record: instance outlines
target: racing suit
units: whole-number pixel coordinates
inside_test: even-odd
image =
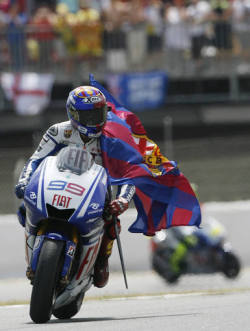
[[[61,149],[69,145],[76,145],[85,149],[91,153],[96,163],[102,166],[102,160],[100,142],[100,138],[93,138],[84,143],[78,131],[73,128],[70,121],[65,121],[54,125],[49,128],[44,135],[38,147],[34,153],[30,158],[24,167],[21,173],[18,184],[16,186],[15,191],[18,198],[23,198],[25,189],[32,175],[39,165],[46,157],[57,154]],[[101,264],[102,260],[109,257],[111,255],[113,243],[115,238],[112,218],[110,214],[105,213],[104,218],[105,225],[104,226],[104,233],[99,253],[97,259]],[[118,189],[117,194],[118,199],[113,201],[118,201],[118,210],[119,208],[119,199],[123,199],[128,206],[135,192],[135,187],[132,185],[123,185]],[[20,223],[24,226],[25,222],[25,210],[23,204],[18,213]],[[107,284],[101,280],[99,286],[97,280],[95,286],[102,287]],[[124,211],[121,206],[120,214]],[[27,261],[29,264],[29,257],[27,257]],[[118,224],[120,228],[119,221]]]

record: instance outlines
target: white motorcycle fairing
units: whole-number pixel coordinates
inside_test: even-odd
[[[81,239],[82,250],[80,258],[78,271],[70,281],[63,292],[57,297],[53,307],[56,309],[63,305],[69,304],[80,292],[88,290],[92,283],[92,276],[94,264],[100,247],[103,231],[103,221],[102,216],[107,192],[108,180],[106,171],[102,166],[95,164],[89,152],[77,147],[68,146],[64,148],[55,156],[48,157],[42,162],[34,173],[25,192],[24,202],[27,211],[26,232],[27,241],[29,247],[27,259],[32,271],[35,273],[40,251],[45,237],[53,240],[63,240],[66,242],[65,255],[65,260],[62,273],[62,278],[66,275],[71,266],[75,251],[75,245],[68,237],[61,233],[47,232],[40,234],[39,230],[41,223],[48,222],[55,220],[61,222],[61,224],[69,223],[76,227],[79,232]]]

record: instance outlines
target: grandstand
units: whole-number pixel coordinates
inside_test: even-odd
[[[119,77],[157,73],[163,73],[167,79],[167,84],[162,87],[164,96],[160,103],[154,104],[148,109],[138,109],[131,106],[130,110],[137,112],[150,137],[157,142],[166,155],[178,161],[180,168],[190,180],[198,184],[200,200],[204,201],[249,199],[250,187],[247,181],[250,161],[249,151],[250,143],[249,135],[250,117],[249,107],[250,99],[250,44],[248,40],[250,25],[250,6],[241,0],[225,1],[225,6],[221,9],[219,1],[212,0],[174,1],[139,0],[131,1],[70,1],[76,5],[71,8],[66,6],[67,1],[17,1],[0,3],[0,72],[1,77],[0,98],[0,147],[1,163],[0,176],[2,192],[0,203],[0,213],[13,213],[16,207],[13,201],[14,172],[17,166],[32,153],[43,132],[53,123],[66,120],[65,101],[69,92],[73,87],[88,83],[88,74],[93,72],[95,79],[114,92],[120,88],[115,83]],[[33,115],[24,107],[20,110],[17,106],[17,100],[23,90],[20,86],[20,76],[28,73],[37,75],[35,80],[51,74],[51,88],[47,90],[48,102],[39,108],[32,107]],[[171,118],[171,126],[164,125],[164,118]],[[13,80],[13,85],[8,85],[11,76]]]

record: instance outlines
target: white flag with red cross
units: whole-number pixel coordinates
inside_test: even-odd
[[[24,73],[2,73],[0,77],[1,86],[5,94],[7,99],[13,103],[16,112],[20,115],[36,115],[41,113],[48,105],[50,101],[51,96],[51,92],[54,82],[54,74]]]

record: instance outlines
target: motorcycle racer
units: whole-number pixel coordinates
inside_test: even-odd
[[[180,170],[176,162],[170,160],[161,154],[159,147],[153,141],[149,139],[143,126],[135,114],[119,104],[111,94],[89,74],[89,86],[81,86],[70,92],[66,105],[69,121],[56,124],[48,129],[37,149],[25,166],[15,189],[17,197],[22,198],[31,176],[40,163],[48,156],[54,155],[61,149],[70,144],[79,145],[90,152],[95,159],[96,163],[102,164],[109,176],[110,184],[119,188],[115,199],[109,204],[107,212],[103,216],[106,222],[105,232],[94,272],[94,286],[101,287],[106,285],[109,276],[108,265],[108,259],[111,253],[115,236],[113,223],[110,215],[119,215],[126,210],[132,198],[137,212],[136,218],[127,230],[132,233],[141,233],[147,236],[153,236],[162,229],[179,226],[199,226],[201,222],[201,215],[199,202],[188,180]],[[26,214],[20,209],[19,216]],[[82,115],[86,114],[86,118]]]
[[[235,278],[238,274],[240,270],[240,262],[238,257],[233,253],[230,242],[227,239],[227,233],[225,227],[214,217],[209,216],[204,219],[202,228],[182,227],[178,227],[160,231],[152,238],[151,245],[151,256],[152,268],[169,283],[175,283],[181,275],[188,273],[196,273],[217,272],[221,271],[229,278]]]
[[[67,113],[69,121],[54,124],[45,132],[40,143],[35,151],[24,166],[15,189],[15,194],[19,199],[23,199],[26,188],[32,175],[39,165],[46,157],[57,154],[63,148],[69,145],[77,145],[90,152],[97,164],[103,165],[100,143],[100,138],[102,133],[102,129],[107,119],[107,113],[109,110],[105,96],[99,89],[91,86],[79,86],[70,92],[66,104]],[[112,215],[118,216],[128,209],[131,200],[135,192],[135,186],[130,184],[124,184],[119,187],[115,198],[109,204],[103,216],[105,224],[104,227],[104,233],[101,245],[95,265],[93,282],[96,287],[103,287],[107,284],[109,276],[109,267],[108,260],[111,254],[115,236],[114,225]],[[20,222],[24,227],[25,221],[25,208],[22,203],[18,213]],[[118,219],[118,225],[120,229],[120,223]]]

